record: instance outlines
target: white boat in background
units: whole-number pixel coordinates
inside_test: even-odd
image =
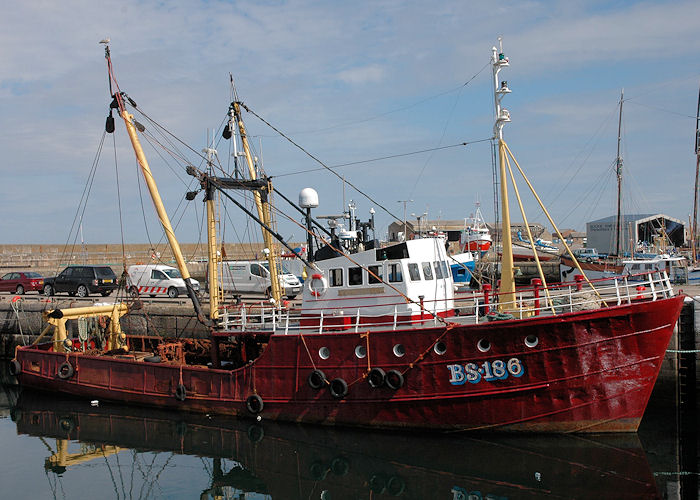
[[[471,218],[471,224],[467,226],[465,218],[465,227],[462,233],[461,242],[462,252],[480,252],[482,255],[489,250],[492,244],[492,238],[482,215],[479,202],[477,202],[475,214]]]
[[[638,281],[646,278],[648,273],[666,272],[670,280],[675,283],[685,283],[693,279],[700,283],[700,268],[692,271],[688,269],[687,261],[684,257],[666,254],[659,254],[645,258],[637,258],[618,261],[610,259],[605,259],[589,262],[579,262],[588,279],[592,280],[605,279],[616,277],[622,277],[632,281]],[[562,256],[560,264],[560,277],[562,282],[573,281],[575,275],[580,274],[569,257]],[[692,279],[693,271],[698,271]]]

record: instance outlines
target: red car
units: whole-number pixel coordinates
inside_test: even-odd
[[[27,291],[36,291],[42,294],[44,282],[43,276],[36,272],[21,271],[19,272],[11,272],[6,274],[0,278],[0,291],[6,291],[13,292],[19,295],[23,294]]]

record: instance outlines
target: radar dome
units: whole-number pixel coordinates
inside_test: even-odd
[[[300,191],[299,197],[299,205],[303,208],[314,208],[318,207],[319,203],[318,193],[312,188],[305,188]]]

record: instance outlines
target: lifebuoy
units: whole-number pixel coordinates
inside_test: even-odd
[[[264,403],[261,397],[257,393],[249,396],[246,400],[246,407],[249,412],[256,415],[262,411],[264,407]]]
[[[66,361],[60,365],[57,371],[58,377],[62,379],[68,379],[72,377],[74,373],[74,367],[70,363]]]
[[[178,384],[175,391],[175,398],[179,401],[185,401],[185,400],[187,396],[187,391],[184,385],[182,384]]]
[[[340,378],[335,378],[330,382],[329,389],[332,396],[336,399],[341,399],[345,397],[348,393],[348,386],[344,379]]]
[[[307,380],[309,385],[312,389],[317,390],[321,388],[327,384],[327,379],[323,371],[317,369],[312,371],[309,375]]]
[[[367,380],[370,387],[374,388],[378,388],[384,385],[386,377],[385,371],[380,368],[376,367],[371,369],[367,376]]]
[[[312,296],[318,297],[324,294],[328,287],[328,283],[326,279],[323,275],[319,274],[313,274],[309,283],[309,290]],[[319,288],[315,288],[313,284],[316,281],[320,281],[322,286]]]
[[[404,377],[399,371],[395,370],[391,370],[386,373],[386,377],[385,381],[387,386],[388,387],[393,390],[397,390],[403,386],[404,382]]]
[[[8,366],[8,370],[10,375],[13,376],[17,376],[21,371],[21,365],[16,359],[12,359],[14,360],[11,360]]]

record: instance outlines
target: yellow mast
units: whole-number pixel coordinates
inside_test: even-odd
[[[206,324],[200,304],[191,281],[191,277],[161,198],[158,191],[155,181],[137,135],[133,116],[126,111],[124,103],[124,96],[118,89],[114,92],[114,102],[110,107],[118,107],[120,115],[123,120],[138,162],[160,221],[187,289],[188,295],[192,302],[199,321]],[[116,84],[112,72],[112,66],[109,47],[105,46],[105,54],[108,64],[111,91],[113,82]]]
[[[276,304],[281,304],[281,293],[274,246],[273,237],[267,230],[263,228],[263,236],[265,247],[268,251],[266,256],[269,264],[269,268],[271,285],[271,295],[274,299]],[[235,101],[233,105],[236,118],[251,180],[256,180],[257,178],[244,124],[243,123],[239,102]],[[267,200],[263,201],[260,191],[256,190],[253,193],[259,218],[267,227],[271,227],[271,219]],[[271,186],[268,184],[267,192],[269,197],[271,193]]]
[[[509,211],[507,173],[506,168],[506,153],[502,130],[505,123],[510,122],[509,112],[501,107],[501,101],[504,95],[510,92],[505,81],[499,83],[499,72],[505,67],[509,66],[508,60],[505,56],[502,49],[502,41],[499,36],[499,48],[492,47],[492,61],[494,81],[494,93],[496,117],[494,132],[498,142],[499,164],[500,190],[502,213],[501,240],[502,244],[501,275],[499,294],[499,311],[504,312],[515,309],[515,286],[510,215]]]

